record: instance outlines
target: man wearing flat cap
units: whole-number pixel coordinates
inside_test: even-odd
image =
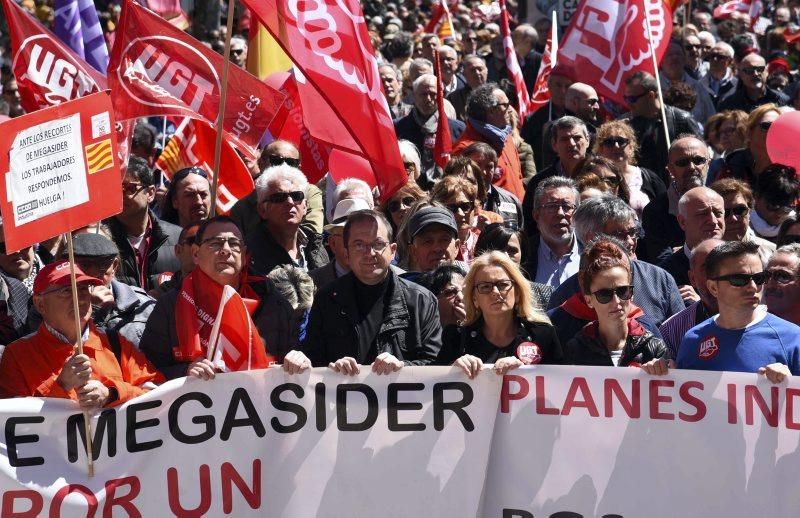
[[[116,346],[110,342],[106,334],[96,328],[91,318],[91,295],[94,288],[103,285],[103,280],[87,275],[76,265],[79,317],[84,354],[77,354],[74,347],[77,337],[71,287],[69,262],[61,260],[47,265],[37,275],[33,288],[33,304],[44,320],[36,332],[14,342],[7,347],[0,361],[0,397],[23,397],[27,396],[69,398],[77,401],[85,408],[98,408],[122,403],[146,392],[165,379],[130,342],[121,336]]]
[[[431,292],[418,285],[401,278],[389,268],[397,247],[392,241],[392,228],[383,214],[374,210],[359,210],[349,215],[343,231],[343,239],[351,271],[322,288],[315,298],[310,314],[306,338],[300,348],[287,354],[284,360],[284,369],[290,373],[300,372],[311,366],[327,366],[335,371],[349,375],[358,374],[361,365],[371,365],[372,372],[386,374],[397,371],[405,365],[428,365],[434,362],[441,347],[441,331],[437,301]]]
[[[451,262],[455,260],[459,250],[458,228],[453,214],[447,209],[443,207],[432,206],[423,208],[412,215],[408,223],[409,247],[409,272],[403,277],[412,280],[420,273],[424,273],[432,271],[443,262]],[[464,270],[469,269],[465,263],[460,263]]]

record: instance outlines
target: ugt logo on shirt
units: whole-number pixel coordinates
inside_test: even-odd
[[[709,360],[715,357],[719,350],[719,343],[718,338],[712,335],[704,339],[700,342],[698,353],[699,358],[703,360]]]
[[[540,364],[542,360],[542,352],[540,347],[535,342],[522,342],[517,348],[516,355],[521,360],[524,365]]]

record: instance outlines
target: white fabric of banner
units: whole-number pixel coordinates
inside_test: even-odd
[[[797,516],[800,496],[793,483],[800,468],[800,381],[773,385],[756,374],[673,371],[666,377],[649,376],[638,369],[540,366],[519,368],[503,379],[486,369],[471,381],[451,367],[411,367],[390,376],[377,376],[365,370],[351,378],[321,368],[292,377],[277,368],[220,375],[213,382],[177,379],[116,409],[94,413],[95,477],[88,479],[81,436],[83,416],[73,401],[29,398],[0,401],[0,481],[2,516],[129,516],[406,517],[554,517]]]

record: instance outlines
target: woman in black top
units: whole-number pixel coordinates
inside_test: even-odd
[[[477,375],[485,363],[493,363],[495,372],[501,375],[522,365],[562,363],[562,351],[555,332],[546,315],[534,309],[530,286],[515,263],[504,252],[494,251],[482,255],[475,260],[465,280],[464,291],[466,317],[464,326],[457,328],[449,328],[444,337],[439,359],[440,364],[453,364],[459,367],[472,379]]]

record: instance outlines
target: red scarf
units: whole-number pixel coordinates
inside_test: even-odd
[[[178,339],[178,346],[173,348],[173,354],[176,360],[183,362],[190,362],[207,355],[208,342],[222,295],[223,286],[211,278],[199,268],[195,268],[183,281],[178,296],[176,307],[176,323]],[[242,297],[251,317],[259,304],[259,297],[248,284],[247,276],[244,272],[240,278],[240,286],[238,292]],[[261,344],[262,342],[254,323],[251,332],[252,344]]]

